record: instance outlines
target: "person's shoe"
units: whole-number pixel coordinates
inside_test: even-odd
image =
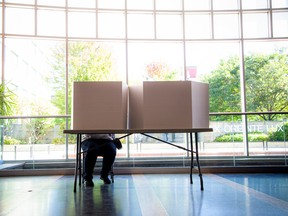
[[[84,185],[87,187],[94,187],[94,184],[92,180],[85,180]]]
[[[111,182],[109,178],[107,177],[101,176],[100,179],[103,180],[104,184],[111,184]]]

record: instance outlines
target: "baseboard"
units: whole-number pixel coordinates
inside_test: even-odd
[[[205,167],[201,168],[201,172],[205,174],[206,173],[288,173],[288,166],[267,166],[263,167],[259,166],[253,167]],[[190,167],[177,167],[173,168],[169,167],[126,167],[125,168],[121,167],[115,167],[114,170],[115,175],[141,174],[190,174]],[[0,177],[17,176],[24,176],[59,175],[74,175],[75,169],[68,168],[64,169],[26,169],[0,170]],[[193,174],[198,174],[198,170],[193,168]],[[99,169],[95,169],[95,174],[98,174]]]

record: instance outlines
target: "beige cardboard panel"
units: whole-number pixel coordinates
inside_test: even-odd
[[[127,126],[127,87],[123,86],[122,82],[74,82],[73,91],[73,99],[72,122],[72,129],[125,129]]]
[[[121,113],[122,119],[122,121],[125,126],[125,129],[129,128],[128,127],[128,86],[126,84],[122,83],[122,110],[121,108],[122,114]]]
[[[143,89],[142,85],[137,85],[139,86],[133,85],[135,86],[129,86],[129,113],[128,117],[129,121],[129,128],[139,129],[143,128]]]
[[[160,81],[158,82],[143,82],[144,94],[144,116],[145,128],[176,128],[191,128],[191,98],[190,83],[185,82],[165,81]]]
[[[205,83],[196,82],[192,82],[192,111],[193,115],[192,120],[192,124],[194,128],[209,128],[209,85]]]
[[[179,129],[205,127],[209,127],[209,101],[208,84],[200,83],[195,84],[190,81],[158,81],[154,82],[143,82],[143,85],[139,85],[136,93],[135,87],[129,89],[129,96],[134,96],[129,99],[129,125],[131,129]],[[141,109],[139,103],[143,105]],[[137,117],[137,121],[133,119]],[[138,103],[138,106],[134,105]],[[142,88],[142,93],[140,89]]]

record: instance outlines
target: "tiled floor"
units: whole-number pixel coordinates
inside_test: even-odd
[[[185,215],[224,216],[246,215],[249,216],[274,216],[288,215],[288,174],[204,174],[204,191],[200,191],[199,176],[193,175],[194,184],[190,185],[188,174],[170,174],[164,175],[146,174],[144,175],[119,175],[115,176],[115,183],[111,185],[104,185],[96,176],[94,180],[95,185],[94,188],[78,188],[77,193],[73,193],[73,176],[4,177],[0,178],[0,215],[15,216],[40,216],[107,215],[111,215],[136,216],[140,215],[157,216],[166,215],[187,216]]]

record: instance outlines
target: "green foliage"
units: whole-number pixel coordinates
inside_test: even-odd
[[[214,142],[242,142],[243,140],[243,134],[241,133],[237,133],[233,134],[225,134],[215,138]],[[249,133],[248,136],[248,141],[252,142],[267,141],[268,139],[268,135],[261,133]]]
[[[52,140],[52,144],[64,144],[66,143],[66,139],[64,138],[55,138]],[[68,136],[68,143],[71,144],[75,144],[76,142],[76,136]]]
[[[52,62],[53,71],[50,77],[47,78],[47,80],[53,87],[55,93],[51,101],[59,110],[59,114],[64,114],[71,113],[72,91],[72,86],[74,81],[102,81],[111,80],[115,79],[115,75],[113,75],[113,71],[112,64],[113,63],[111,53],[108,48],[101,44],[93,42],[69,42],[68,49],[69,54],[68,77],[68,88],[65,84],[66,82],[66,49],[64,45],[58,47],[53,50],[53,56],[54,58]],[[60,125],[62,130],[66,128],[65,123],[65,119],[59,118],[55,120],[55,124]],[[66,110],[66,105],[65,97],[67,92],[68,94],[68,110]],[[68,90],[66,93],[66,86]]]
[[[210,112],[241,112],[240,103],[241,99],[240,94],[240,85],[239,58],[235,56],[230,58],[227,60],[221,60],[217,68],[204,78],[204,81],[209,83],[210,103]]]
[[[175,69],[171,69],[166,63],[162,62],[153,62],[151,63],[146,65],[146,70],[147,78],[153,80],[158,81],[171,80],[175,80],[176,76],[177,76],[177,72]]]
[[[4,139],[4,144],[6,145],[10,145],[21,144],[21,141],[13,138],[9,136],[5,136]]]
[[[271,54],[259,54],[255,53],[250,55],[246,55],[244,59],[245,67],[245,78],[247,111],[256,112],[279,111],[288,111],[288,77],[287,73],[288,69],[288,55],[283,52],[286,49],[280,49]],[[210,103],[210,112],[241,112],[240,80],[240,60],[238,56],[232,56],[228,59],[221,61],[216,69],[204,77],[204,81],[209,83]],[[278,115],[270,114],[258,115],[263,120],[275,120]],[[231,120],[231,116],[224,116],[213,119],[214,120]]]
[[[288,123],[287,123],[283,125],[281,129],[274,132],[270,132],[269,135],[269,140],[274,141],[288,141]]]
[[[5,116],[5,115],[9,115],[13,113],[13,109],[16,105],[15,100],[16,96],[13,91],[9,88],[8,89],[7,84],[3,83],[1,84],[0,85],[0,115]]]
[[[243,134],[225,134],[220,136],[219,136],[215,138],[214,142],[238,142],[243,141]]]
[[[287,74],[288,68],[288,55],[276,52],[270,55],[258,54],[253,54],[249,56],[245,57],[246,85],[247,110],[250,111],[264,112],[269,111],[288,111],[288,78]],[[276,114],[264,114],[260,116],[265,120],[272,120],[276,118]]]
[[[30,119],[28,123],[26,124],[27,126],[25,127],[27,127],[31,143],[38,144],[40,144],[43,140],[43,139],[46,135],[48,130],[52,127],[52,125],[49,120],[50,119],[42,118],[32,118],[34,119]]]
[[[69,63],[68,67],[69,71],[68,78],[68,105],[69,109],[68,113],[71,113],[71,104],[72,86],[74,81],[103,81],[112,79],[112,62],[111,53],[102,45],[97,43],[91,42],[70,42],[68,46],[69,58]],[[66,112],[65,96],[66,92],[66,85],[65,87],[66,79],[66,69],[65,65],[66,59],[66,53],[65,46],[61,46],[54,49],[53,52],[54,61],[53,61],[52,65],[54,73],[48,78],[48,80],[55,90],[55,94],[51,102],[59,109],[61,114],[65,114]]]

